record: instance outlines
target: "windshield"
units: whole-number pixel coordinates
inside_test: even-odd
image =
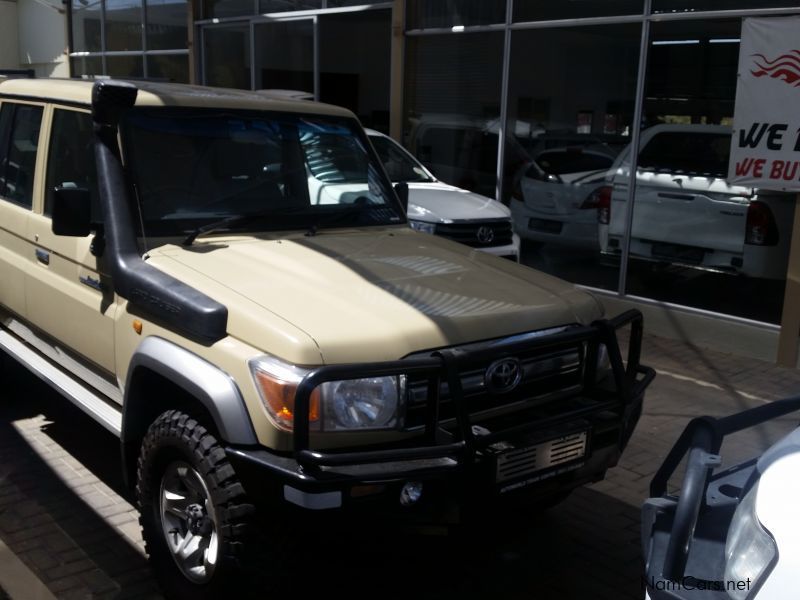
[[[392,182],[430,182],[434,180],[426,172],[422,165],[394,141],[387,137],[376,135],[370,135],[370,140],[386,170]]]
[[[229,218],[227,229],[268,231],[331,226],[342,227],[401,223],[405,220],[389,185],[367,148],[366,140],[355,121],[344,118],[283,113],[154,108],[131,111],[123,129],[126,159],[129,163],[140,208],[145,235],[181,235],[214,222]],[[230,219],[251,215],[253,219]]]

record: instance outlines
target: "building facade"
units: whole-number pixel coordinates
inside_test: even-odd
[[[732,188],[725,183],[743,17],[782,17],[800,14],[799,4],[778,0],[588,0],[579,2],[515,0],[402,0],[369,4],[356,0],[71,0],[69,15],[71,76],[102,75],[154,78],[248,89],[302,89],[322,101],[350,107],[365,125],[391,133],[445,181],[504,201],[514,209],[516,230],[526,239],[523,260],[529,265],[601,292],[612,302],[634,302],[649,308],[658,326],[701,342],[696,323],[713,323],[718,337],[740,347],[742,332],[755,334],[761,356],[774,356],[782,318],[795,203],[795,195]]]
[[[0,0],[0,69],[9,70],[31,70],[39,77],[69,77],[66,8],[59,0]]]

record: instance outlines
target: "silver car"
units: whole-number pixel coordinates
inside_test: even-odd
[[[416,230],[445,237],[479,249],[485,252],[519,262],[519,236],[513,233],[509,208],[494,199],[441,182],[405,149],[388,136],[373,130],[367,130],[367,134],[393,183],[406,182],[409,188],[408,219],[410,226]]]

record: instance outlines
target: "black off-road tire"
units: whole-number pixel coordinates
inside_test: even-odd
[[[212,434],[196,420],[181,411],[171,410],[159,416],[150,426],[143,440],[138,461],[136,493],[140,511],[140,523],[147,553],[157,578],[168,598],[208,599],[241,596],[247,579],[244,568],[249,559],[247,553],[254,550],[255,509],[248,501],[244,490],[227,458],[223,449]],[[218,547],[218,558],[207,581],[194,582],[184,574],[168,545],[162,519],[160,504],[162,480],[174,464],[188,465],[199,475],[208,493],[217,521],[215,530]]]

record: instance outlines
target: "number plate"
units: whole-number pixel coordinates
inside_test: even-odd
[[[562,464],[571,462],[583,458],[586,454],[588,435],[588,431],[581,431],[531,446],[505,451],[497,456],[496,482],[500,483],[518,478]]]

